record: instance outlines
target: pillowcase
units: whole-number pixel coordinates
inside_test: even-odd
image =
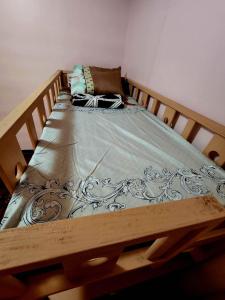
[[[98,108],[96,107],[103,108],[109,108],[113,109],[118,108],[124,108],[124,104],[122,100],[122,96],[118,94],[116,95],[111,94],[105,95],[98,95],[96,96],[88,94],[75,94],[72,98],[71,103],[75,106],[91,107]]]
[[[87,93],[92,94],[98,95],[105,94],[119,94],[123,96],[125,96],[124,95],[121,82],[121,67],[116,68],[112,69],[101,68],[99,67],[92,66],[84,68],[84,74],[86,82],[87,88]]]
[[[70,79],[69,79],[71,90],[71,95],[73,95],[77,93],[85,93],[86,89],[86,84],[83,72],[83,66],[78,64],[74,66],[73,71],[69,76]]]

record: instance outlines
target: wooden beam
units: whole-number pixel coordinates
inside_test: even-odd
[[[0,232],[1,247],[0,248],[0,273],[18,272],[28,270],[48,264],[58,263],[72,255],[90,252],[90,254],[92,250],[95,256],[97,250],[102,251],[111,245],[118,247],[123,247],[143,242],[168,235],[182,228],[197,229],[225,219],[225,210],[214,198],[207,196],[195,198],[130,209],[117,212],[90,216],[74,219],[51,222],[43,224],[34,225],[30,227],[9,229]]]

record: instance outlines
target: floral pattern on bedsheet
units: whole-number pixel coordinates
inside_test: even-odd
[[[21,217],[24,224],[28,225],[62,219],[61,214],[63,209],[63,205],[69,202],[70,208],[67,213],[67,218],[72,218],[77,217],[88,208],[97,213],[99,208],[104,208],[105,212],[116,211],[129,207],[129,203],[126,196],[130,196],[140,200],[140,206],[146,204],[155,204],[168,201],[179,200],[186,197],[187,194],[191,196],[199,195],[203,195],[211,193],[205,181],[209,180],[215,184],[217,196],[225,200],[225,179],[217,175],[217,167],[208,165],[203,165],[199,170],[184,168],[178,168],[174,170],[169,170],[165,168],[161,170],[154,169],[152,166],[146,167],[142,178],[129,178],[113,183],[111,178],[107,178],[101,179],[90,176],[83,180],[78,184],[72,181],[68,181],[62,184],[56,179],[48,180],[45,185],[36,185],[25,181],[20,183],[13,196],[9,205],[13,205],[23,197],[23,193],[28,191],[30,197],[24,210]],[[158,192],[154,194],[151,189],[152,185],[157,185]],[[1,226],[5,222],[3,218]]]

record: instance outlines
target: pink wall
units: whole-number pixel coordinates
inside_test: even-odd
[[[128,76],[153,89],[225,125],[225,0],[71,0],[0,0],[0,89],[1,93],[0,104],[0,119],[4,116],[46,79],[57,69],[70,69],[74,63],[93,64],[103,66],[117,66],[123,64],[123,73],[127,72]]]
[[[225,124],[225,0],[132,0],[131,4],[125,50],[123,69],[130,77],[175,100],[194,110],[199,112],[221,123]]]
[[[122,62],[125,36],[128,18],[127,9],[129,0],[27,0],[0,0],[0,89],[1,93],[0,104],[0,119],[4,116],[46,79],[57,69],[70,69],[75,63],[92,64],[107,66],[119,66]]]

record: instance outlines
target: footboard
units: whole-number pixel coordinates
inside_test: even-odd
[[[168,272],[187,265],[187,260],[175,259],[179,253],[185,250],[194,248],[196,243],[202,238],[213,228],[225,220],[225,210],[211,197],[199,197],[195,198],[126,210],[118,212],[85,217],[69,220],[58,221],[22,228],[10,229],[0,232],[0,299],[6,299],[12,297],[24,299],[38,299],[71,288],[83,286],[87,288],[86,293],[79,299],[87,299],[87,296],[91,298]]]

